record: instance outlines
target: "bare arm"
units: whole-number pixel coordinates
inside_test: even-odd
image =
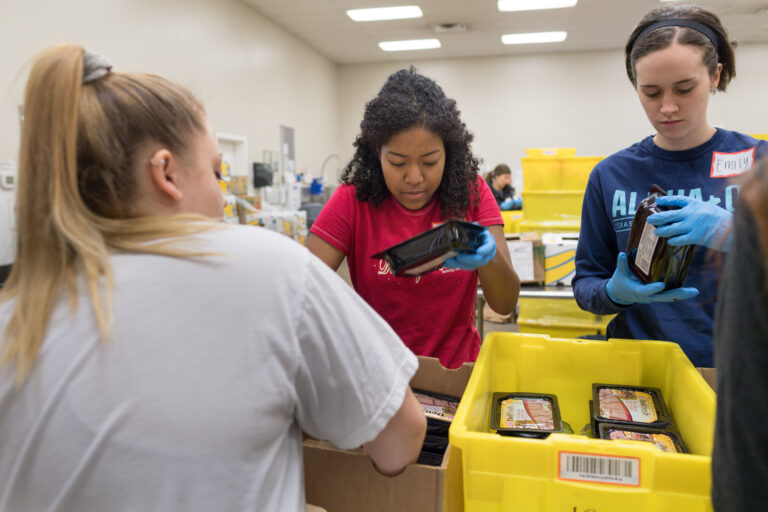
[[[345,257],[344,253],[332,245],[313,233],[310,233],[305,242],[305,247],[312,253],[319,258],[335,271],[338,269]]]
[[[517,305],[520,288],[520,281],[512,266],[511,259],[501,225],[488,226],[488,228],[494,237],[497,246],[495,257],[487,264],[477,269],[479,277],[485,299],[490,307],[499,314],[511,313]]]
[[[387,476],[395,476],[404,470],[406,466],[417,459],[423,443],[426,431],[426,420],[423,410],[409,387],[406,391],[404,401],[398,411],[374,440],[364,445],[364,450],[371,458],[378,471]]]

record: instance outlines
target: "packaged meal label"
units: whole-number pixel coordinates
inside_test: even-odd
[[[430,396],[418,393],[414,393],[422,408],[426,416],[445,421],[452,421],[456,413],[458,404],[457,402]]]
[[[678,451],[675,442],[669,435],[663,434],[657,434],[637,432],[622,430],[610,430],[609,434],[609,438],[613,440],[620,439],[636,440],[640,441],[651,442],[659,449],[664,452],[677,453]]]
[[[550,400],[538,398],[527,398],[523,399],[511,398],[502,401],[501,405],[500,426],[506,428],[538,430],[554,430],[554,422],[552,404]]]
[[[654,404],[652,394],[641,391],[603,387],[599,391],[599,406],[600,416],[604,418],[642,423],[652,423],[658,421],[658,416]]]

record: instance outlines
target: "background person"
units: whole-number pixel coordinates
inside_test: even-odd
[[[499,164],[491,171],[486,174],[485,179],[500,209],[505,210],[520,209],[521,203],[515,197],[515,191],[511,184],[511,169],[505,164]]]
[[[716,15],[697,6],[671,6],[654,9],[645,16],[630,35],[625,52],[627,72],[646,114],[657,133],[599,162],[591,173],[585,194],[573,285],[575,298],[582,309],[601,315],[619,313],[606,329],[608,337],[672,341],[678,343],[696,367],[712,367],[712,332],[717,288],[716,265],[708,260],[707,250],[727,251],[729,244],[725,234],[729,227],[738,186],[728,184],[728,177],[748,171],[757,153],[765,152],[765,143],[743,134],[711,126],[707,120],[708,96],[717,90],[724,91],[735,74],[734,54],[725,29]],[[642,284],[629,270],[625,250],[632,220],[638,203],[648,195],[651,184],[657,184],[675,196],[658,198],[658,205],[679,206],[680,210],[655,214],[648,218],[658,236],[668,237],[671,245],[697,245],[683,289],[663,290],[663,283]]]
[[[437,357],[445,367],[454,368],[477,357],[480,341],[474,322],[478,275],[488,304],[497,312],[504,315],[515,309],[519,291],[519,280],[512,266],[502,229],[503,220],[487,184],[477,173],[478,162],[471,152],[471,135],[461,120],[455,101],[448,98],[434,81],[411,70],[399,70],[390,76],[376,97],[366,105],[360,133],[355,141],[355,155],[343,172],[342,182],[313,224],[305,246],[335,270],[346,256],[354,289],[381,315],[416,354]],[[487,227],[482,246],[474,253],[462,253],[447,261],[444,268],[416,278],[394,276],[384,260],[375,260],[370,256],[454,218],[474,222]]]
[[[317,258],[291,240],[263,229],[222,224],[224,201],[218,183],[222,157],[202,106],[183,88],[157,76],[111,72],[109,61],[75,46],[62,46],[44,52],[32,67],[26,89],[18,181],[18,256],[0,296],[1,346],[0,399],[0,510],[304,510],[301,430],[346,449],[364,444],[375,465],[384,473],[397,473],[418,456],[425,430],[424,414],[407,386],[418,363],[385,322]]]

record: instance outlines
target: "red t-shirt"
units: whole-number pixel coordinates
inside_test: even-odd
[[[424,209],[416,211],[407,210],[391,196],[387,197],[379,207],[356,198],[356,186],[343,184],[336,190],[311,227],[310,231],[346,254],[353,287],[372,308],[378,312],[416,355],[437,357],[445,367],[455,368],[468,361],[476,360],[480,345],[480,337],[474,326],[475,306],[478,277],[477,272],[443,268],[416,278],[394,276],[384,260],[373,259],[372,255],[434,227],[448,220],[441,217],[441,209],[435,197]],[[479,177],[477,181],[480,199],[477,206],[472,205],[463,220],[487,226],[504,224],[499,208],[485,181]]]

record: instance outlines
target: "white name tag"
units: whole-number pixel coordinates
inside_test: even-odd
[[[750,169],[753,165],[755,148],[735,153],[714,152],[712,162],[711,172],[710,176],[714,178],[722,178],[736,176],[742,174]]]

